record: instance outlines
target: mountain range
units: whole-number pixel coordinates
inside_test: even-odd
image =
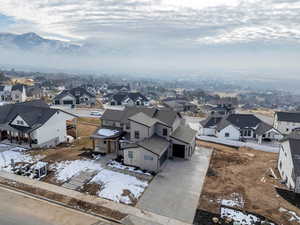
[[[79,51],[81,47],[81,46],[73,44],[63,41],[48,39],[42,37],[33,32],[29,32],[29,33],[20,34],[4,33],[0,33],[0,47],[6,49],[11,50],[9,49],[28,51],[35,51],[47,53],[67,53],[65,54],[75,53]]]

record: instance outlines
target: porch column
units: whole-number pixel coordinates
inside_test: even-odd
[[[32,144],[31,135],[32,134],[28,133],[28,138],[30,149],[32,146]]]
[[[12,144],[12,133],[13,132],[9,131],[10,141]]]

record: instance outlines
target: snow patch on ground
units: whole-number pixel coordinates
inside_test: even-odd
[[[238,222],[242,225],[248,225],[263,224],[267,221],[265,221],[262,220],[256,216],[252,214],[229,208],[221,207],[221,217],[224,218],[231,218],[233,221]],[[273,223],[269,222],[266,224],[271,225],[276,225]]]
[[[291,216],[289,220],[289,221],[293,222],[292,221],[298,222],[296,223],[300,223],[300,216],[299,216],[293,211],[288,210],[284,208],[279,208],[279,212],[285,213],[287,215]]]
[[[146,172],[146,173],[141,170],[134,168],[136,167],[122,165],[122,164],[116,161],[110,161],[107,165],[108,167],[115,168],[119,169],[124,170],[130,171],[136,173],[143,174],[151,176],[151,174]]]
[[[119,132],[118,130],[114,130],[102,128],[103,129],[98,130],[98,134],[102,136],[108,137],[113,136],[119,133]]]
[[[64,161],[56,163],[50,166],[50,169],[55,170],[55,176],[57,180],[57,181],[64,182],[68,180],[76,174],[77,174],[83,171],[90,170],[99,171],[103,168],[102,167],[99,163],[95,162],[92,160],[77,160],[73,161]]]
[[[197,136],[197,139],[204,141],[206,141],[213,142],[218,144],[222,144],[235,147],[246,147],[261,151],[278,153],[279,151],[279,147],[275,147],[267,146],[249,142],[242,142],[238,141],[230,140],[219,138],[207,136]]]
[[[105,198],[117,202],[121,202],[127,204],[131,204],[132,200],[127,196],[123,196],[124,190],[129,190],[133,198],[138,199],[144,191],[147,186],[148,186],[148,182],[140,180],[133,176],[112,171],[104,169],[96,175],[89,183],[96,183],[101,185],[101,189],[98,191],[97,196]]]
[[[244,206],[244,200],[242,196],[238,193],[233,193],[230,195],[230,199],[223,199],[218,201],[222,204],[221,205],[230,207],[234,207],[243,208]]]
[[[7,172],[12,172],[12,169],[11,162],[18,163],[22,162],[27,163],[34,163],[38,161],[43,157],[39,156],[34,157],[27,154],[21,151],[7,150],[9,151],[0,152],[0,170],[3,170]]]

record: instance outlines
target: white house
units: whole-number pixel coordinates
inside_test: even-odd
[[[22,102],[26,101],[27,97],[26,90],[26,86],[21,84],[17,84],[15,85],[8,85],[0,86],[0,101],[11,102]]]
[[[249,139],[256,140],[260,143],[264,141],[277,141],[284,137],[280,132],[271,126],[263,122],[255,116],[251,114],[230,114],[223,117],[216,117],[212,116],[203,121],[200,122],[200,135],[211,136],[215,136],[219,138],[233,140],[239,140],[243,139],[245,140]]]
[[[289,134],[294,130],[296,129],[300,129],[300,112],[276,112],[274,116],[274,119],[273,124],[274,128],[281,132],[283,134]]]
[[[0,140],[2,141],[6,139],[13,143],[29,145],[31,147],[45,147],[54,146],[67,140],[66,125],[66,120],[71,120],[76,116],[57,109],[52,109],[44,102],[37,100],[36,101],[12,104],[8,104],[0,107]]]
[[[282,179],[290,190],[300,193],[300,139],[299,134],[292,134],[291,136],[281,142],[281,147],[278,158],[278,169]]]
[[[205,136],[215,136],[216,134],[216,128],[218,124],[222,119],[222,117],[218,117],[213,116],[209,117],[204,120],[200,121],[200,129],[199,134]]]

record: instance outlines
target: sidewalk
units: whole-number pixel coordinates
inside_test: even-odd
[[[150,221],[154,225],[187,225],[189,224],[174,219],[163,216],[147,211],[139,209],[134,207],[121,204],[111,201],[99,198],[100,197],[85,194],[75,191],[58,186],[51,184],[35,180],[29,178],[8,173],[0,171],[0,177],[11,180],[28,185],[32,186],[32,187],[41,189],[45,190],[70,197],[79,200],[94,204],[120,212],[124,214],[130,215],[130,216],[139,218],[144,221]],[[141,222],[139,225],[143,225]],[[134,225],[134,223],[131,224]]]

